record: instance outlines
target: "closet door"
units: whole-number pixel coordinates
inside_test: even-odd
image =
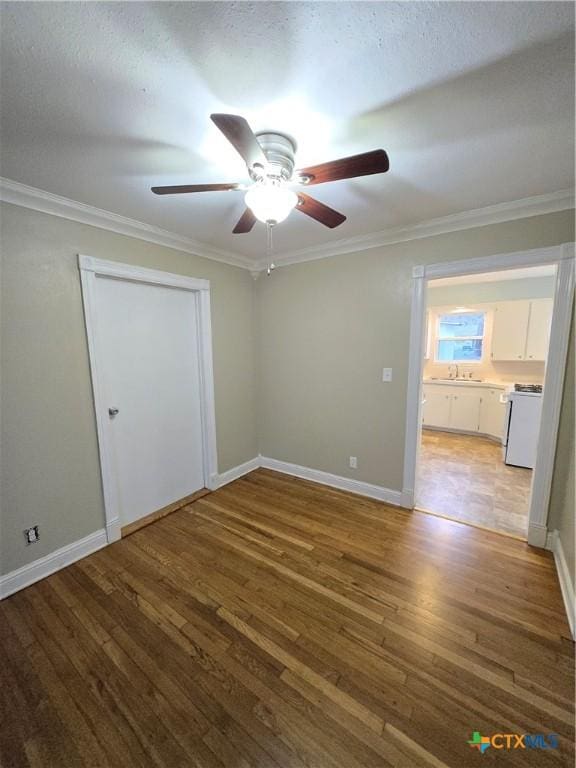
[[[97,336],[107,422],[110,435],[112,473],[119,501],[121,526],[125,526],[195,492],[204,486],[204,480],[197,300],[195,292],[170,287],[97,276],[95,283],[95,297],[97,308]]]

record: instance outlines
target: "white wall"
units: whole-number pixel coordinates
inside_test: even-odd
[[[429,283],[427,300],[428,306],[436,306],[450,304],[463,305],[471,302],[482,303],[492,303],[505,300],[515,300],[554,297],[555,276],[546,276],[535,278],[522,278],[514,280],[497,280],[499,281],[437,286],[433,280]]]

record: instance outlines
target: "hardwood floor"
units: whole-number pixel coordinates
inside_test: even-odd
[[[485,437],[429,430],[424,429],[422,433],[416,496],[417,507],[449,518],[514,535],[523,538],[527,536],[529,502],[533,470],[505,465],[502,459],[502,449],[499,444]]]
[[[208,768],[355,768],[498,765],[502,766],[573,766],[574,655],[551,554],[515,540],[424,514],[406,512],[371,500],[260,469],[0,603],[1,765],[70,768],[77,766],[200,766]],[[468,744],[473,733],[558,734],[558,749],[488,749],[483,756]]]

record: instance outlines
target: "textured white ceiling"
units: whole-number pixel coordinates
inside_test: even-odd
[[[208,118],[213,111],[246,115],[254,130],[274,128],[292,133],[299,142],[298,164],[317,163],[383,146],[391,157],[389,174],[318,186],[309,192],[347,215],[348,220],[333,232],[295,211],[275,232],[276,249],[284,252],[507,201],[573,187],[574,10],[572,3],[556,2],[334,2],[170,2],[2,3],[1,48],[1,106],[2,176],[182,234],[215,247],[261,259],[265,242],[264,226],[258,224],[251,234],[236,236],[230,232],[243,210],[242,196],[235,192],[158,198],[149,192],[150,185],[245,180],[245,165]]]

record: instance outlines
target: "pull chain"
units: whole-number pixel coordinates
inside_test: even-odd
[[[267,233],[267,244],[266,248],[267,262],[268,263],[267,270],[267,274],[269,277],[271,273],[275,266],[272,260],[273,244],[272,233],[273,225],[270,221],[266,223]]]

